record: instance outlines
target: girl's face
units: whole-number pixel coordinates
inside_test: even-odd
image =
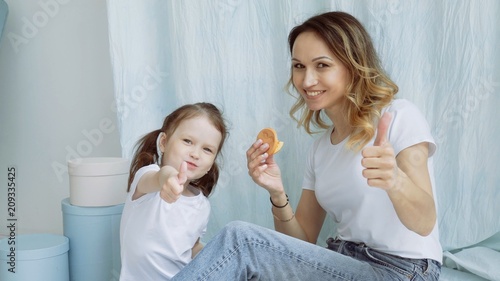
[[[352,79],[347,68],[336,57],[329,49],[325,42],[321,39],[313,32],[304,32],[297,36],[292,49],[292,81],[294,86],[304,99],[309,109],[314,111],[324,109],[327,111],[334,110],[340,106],[345,98],[347,86]]]
[[[209,171],[213,164],[217,155],[219,146],[222,140],[222,134],[212,125],[207,117],[203,116],[193,117],[182,121],[172,135],[168,140],[164,137],[160,143],[160,148],[164,155],[162,165],[169,165],[179,170],[180,166],[183,161],[187,162],[187,177],[188,181],[196,180],[202,177]]]

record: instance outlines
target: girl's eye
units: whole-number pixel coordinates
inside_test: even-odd
[[[191,140],[187,139],[183,139],[184,142],[188,144],[191,144],[193,142]]]
[[[212,149],[208,148],[205,148],[204,150],[210,153],[213,153]]]

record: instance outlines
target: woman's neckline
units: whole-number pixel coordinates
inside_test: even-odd
[[[329,135],[329,140],[331,145],[336,146],[345,142],[348,138],[350,134],[351,133],[345,133],[342,135],[335,135],[335,126],[332,126],[331,131]]]

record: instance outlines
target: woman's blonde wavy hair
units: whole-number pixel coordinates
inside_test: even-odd
[[[317,34],[327,45],[332,52],[344,65],[350,73],[352,78],[346,90],[345,110],[347,114],[346,118],[353,130],[347,143],[348,148],[358,150],[365,146],[375,135],[375,121],[379,119],[381,110],[391,102],[398,91],[398,86],[392,81],[381,67],[380,62],[369,35],[361,23],[351,15],[343,12],[328,12],[313,17],[292,29],[288,37],[290,53],[292,53],[294,42],[300,33],[311,31]],[[298,95],[297,100],[289,112],[291,117],[298,122],[298,127],[303,126],[308,134],[318,133],[312,131],[311,125],[326,130],[329,126],[322,118],[321,111],[313,111],[308,109],[302,96]],[[287,85],[287,91],[294,96],[289,90],[293,88],[292,76]],[[296,119],[295,114],[300,111],[301,117]]]

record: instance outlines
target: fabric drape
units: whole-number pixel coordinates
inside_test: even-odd
[[[286,37],[291,28],[314,14],[334,10],[347,11],[359,19],[371,35],[384,67],[400,88],[398,96],[414,102],[425,115],[431,126],[438,148],[434,158],[441,238],[449,266],[474,273],[487,279],[500,280],[500,271],[480,272],[463,256],[474,257],[477,253],[464,254],[457,258],[462,249],[476,245],[487,239],[495,240],[500,230],[500,175],[498,166],[500,130],[498,123],[500,100],[500,1],[494,0],[475,1],[465,0],[450,1],[414,0],[408,1],[338,0],[334,1],[200,0],[173,1],[155,0],[140,1],[126,0],[108,0],[110,50],[114,76],[116,105],[123,156],[130,159],[135,142],[145,133],[160,127],[164,117],[175,108],[183,104],[201,101],[210,101],[222,109],[229,125],[230,135],[222,154],[220,181],[210,199],[213,207],[206,242],[224,225],[231,220],[243,220],[274,228],[267,192],[254,184],[247,173],[245,152],[263,127],[274,127],[285,145],[276,158],[280,165],[291,203],[295,207],[300,196],[304,155],[315,136],[308,136],[287,114],[295,99],[285,91],[290,71],[290,56]],[[319,245],[335,232],[335,226],[328,221],[320,235]],[[500,253],[490,244],[488,254],[499,259]],[[470,267],[457,266],[452,258]]]

